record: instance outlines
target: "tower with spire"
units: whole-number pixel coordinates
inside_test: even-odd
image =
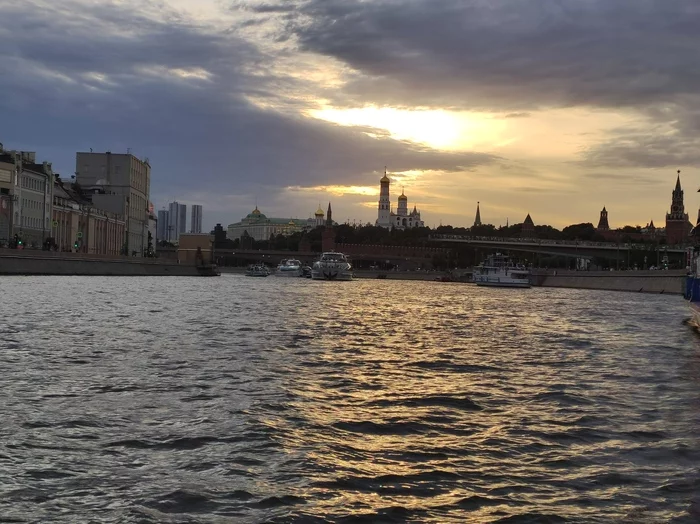
[[[608,213],[605,207],[606,206],[604,206],[600,213],[600,216],[598,225],[596,229],[600,232],[607,231],[609,231]]]
[[[477,227],[482,225],[480,213],[480,202],[477,202],[477,208],[474,222],[473,227]]]
[[[326,217],[326,224],[324,229],[322,233],[322,251],[327,252],[335,250],[335,231],[333,226],[331,205],[329,201]]]
[[[677,172],[677,179],[675,187],[672,193],[672,199],[670,212],[666,216],[666,238],[667,244],[672,245],[681,244],[688,241],[688,236],[693,226],[689,221],[689,217],[684,208],[684,193],[681,186],[680,177],[680,169]]]
[[[380,180],[380,196],[378,206],[378,216],[375,225],[390,229],[406,229],[424,226],[420,212],[415,205],[411,212],[408,211],[408,198],[403,190],[398,199],[397,213],[392,212],[390,200],[390,181],[385,167],[384,175]]]

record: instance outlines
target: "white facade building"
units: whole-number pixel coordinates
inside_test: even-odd
[[[390,201],[390,180],[386,172],[380,181],[380,196],[378,204],[378,217],[374,225],[386,228],[407,229],[418,227],[424,227],[424,223],[421,218],[421,216],[415,205],[412,211],[408,213],[408,199],[403,191],[398,200],[397,213],[392,212]]]

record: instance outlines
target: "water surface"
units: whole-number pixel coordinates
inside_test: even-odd
[[[681,322],[687,315],[681,297],[554,289],[502,290],[447,283],[368,280],[342,283],[226,275],[216,279],[176,278],[3,277],[0,328],[0,520],[19,522],[564,522],[696,522],[700,480],[700,338]]]

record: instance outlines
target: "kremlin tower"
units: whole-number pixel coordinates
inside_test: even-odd
[[[480,202],[477,202],[477,207],[476,214],[474,222],[473,227],[477,227],[482,225],[480,214]]]
[[[529,239],[535,238],[535,226],[533,221],[529,213],[528,213],[522,225],[521,233],[521,237]]]
[[[666,238],[667,244],[672,245],[681,244],[688,240],[688,236],[692,228],[692,224],[689,221],[689,217],[684,208],[684,193],[681,187],[680,178],[680,170],[678,170],[677,182],[674,190],[672,194],[671,212],[666,215]]]
[[[608,214],[607,209],[606,211],[605,205],[604,207],[600,213],[600,217],[598,225],[596,229],[599,232],[605,231],[609,231]]]
[[[335,232],[333,228],[332,213],[330,201],[328,207],[326,218],[326,224],[324,229],[322,233],[322,252],[330,252],[335,250]]]

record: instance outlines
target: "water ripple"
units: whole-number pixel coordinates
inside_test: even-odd
[[[255,279],[226,275],[218,279],[47,277],[3,277],[3,306],[13,314],[0,319],[0,367],[3,402],[0,412],[0,518],[3,522],[208,523],[235,522],[466,522],[491,523],[580,522],[700,522],[700,338],[683,324],[684,306],[678,297],[554,289],[490,290],[452,283],[369,281],[332,284],[286,279]]]

